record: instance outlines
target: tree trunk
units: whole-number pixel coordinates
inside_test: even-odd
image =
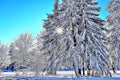
[[[80,72],[78,72],[81,76],[81,69],[79,67],[78,71]]]
[[[95,72],[94,67],[92,70],[92,76],[96,76],[94,74]]]
[[[85,76],[85,69],[83,65],[83,76]]]
[[[112,69],[115,74],[116,72],[114,65],[112,65]]]
[[[83,76],[85,76],[85,67],[84,58],[83,61]]]
[[[81,69],[78,68],[78,70],[75,69],[77,69],[74,63],[73,62],[73,66],[76,76],[79,77],[81,76]]]
[[[87,76],[90,76],[90,65],[88,60],[87,63]]]
[[[39,71],[37,70],[36,69],[35,76],[39,76]]]

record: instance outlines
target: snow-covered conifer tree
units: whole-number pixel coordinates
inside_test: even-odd
[[[30,64],[31,54],[30,53],[33,47],[33,38],[31,34],[29,33],[24,33],[19,36],[18,37],[14,42],[13,44],[15,45],[12,47],[11,55],[10,53],[11,57],[11,60],[14,64],[15,62],[14,67],[17,71],[20,70],[24,72],[24,70],[28,70],[28,69],[30,65],[28,64]]]
[[[70,63],[74,69],[77,77],[88,75],[95,76],[104,76],[102,75],[110,76],[108,61],[109,61],[105,50],[107,50],[107,48],[104,42],[105,39],[106,41],[106,36],[103,31],[106,29],[103,27],[104,23],[104,21],[99,18],[97,12],[101,11],[100,10],[100,8],[95,5],[99,4],[94,0],[62,0],[64,1],[60,4],[58,4],[58,0],[56,0],[56,3],[53,12],[54,10],[54,13],[48,15],[48,19],[44,21],[44,26],[46,33],[46,34],[42,36],[43,40],[44,40],[43,45],[44,45],[43,50],[47,51],[45,53],[50,55],[48,59],[48,64],[46,69],[51,71],[55,71],[59,70],[60,66],[62,66],[62,63],[64,63],[64,60],[68,60],[72,62]],[[85,74],[85,70],[87,70],[87,74]]]
[[[116,72],[117,68],[120,68],[120,0],[111,0],[108,5],[107,7],[107,11],[108,10],[110,14],[108,15],[106,20],[106,24],[109,28],[110,29],[109,36],[110,46],[111,46],[110,50],[110,54],[111,62],[113,71]]]

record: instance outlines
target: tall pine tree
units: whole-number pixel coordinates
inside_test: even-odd
[[[111,0],[108,5],[107,8],[107,9],[109,12],[110,13],[108,17],[107,15],[106,24],[109,28],[110,29],[109,38],[110,44],[111,46],[110,51],[111,55],[110,53],[111,58],[112,66],[113,71],[116,72],[117,68],[120,67],[120,58],[119,60],[120,56],[120,0]]]
[[[68,59],[70,62],[70,63],[75,71],[77,77],[89,75],[94,76],[102,76],[104,75],[109,76],[110,74],[109,70],[108,57],[105,50],[107,50],[107,48],[104,42],[106,40],[106,36],[104,32],[102,32],[106,29],[102,26],[104,25],[104,21],[99,18],[97,12],[101,11],[100,10],[99,6],[98,8],[97,5],[98,3],[94,0],[62,0],[64,1],[60,4],[58,4],[58,0],[56,0],[56,3],[54,7],[54,13],[48,15],[48,19],[44,21],[44,26],[46,33],[43,37],[42,37],[44,41],[43,43],[44,45],[43,50],[47,51],[46,52],[45,54],[49,54],[48,63],[46,70],[55,71],[57,71],[65,60],[67,61]],[[87,70],[87,74],[85,74],[85,70]]]

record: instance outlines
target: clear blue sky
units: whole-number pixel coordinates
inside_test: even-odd
[[[34,35],[32,36],[36,36],[37,32],[38,34],[41,29],[42,31],[42,20],[47,18],[46,13],[51,13],[53,8],[54,0],[0,0],[0,41],[3,43],[9,43],[13,41],[18,35],[24,32],[30,32]],[[102,7],[100,14],[100,17],[104,19],[108,14],[105,10],[106,5],[109,0],[96,0],[99,2],[99,6]]]

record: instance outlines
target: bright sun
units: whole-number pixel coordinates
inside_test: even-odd
[[[59,35],[63,34],[63,29],[61,28],[56,28],[55,30],[57,34],[61,34]]]

